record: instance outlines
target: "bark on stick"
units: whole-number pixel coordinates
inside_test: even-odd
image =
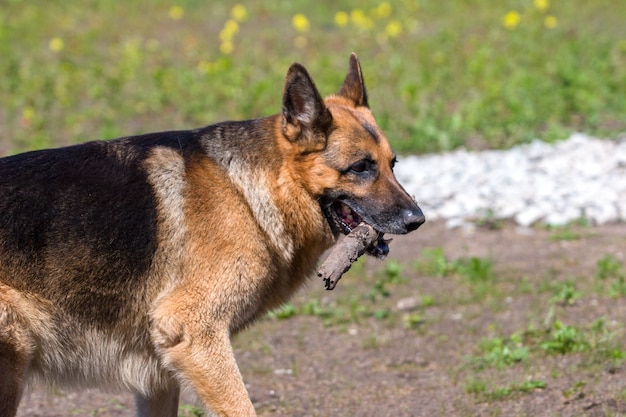
[[[366,248],[376,241],[379,237],[379,232],[369,225],[362,222],[356,227],[340,242],[335,246],[318,270],[318,277],[322,278],[325,282],[325,287],[328,291],[333,289],[343,274],[348,271],[352,264],[365,252]]]

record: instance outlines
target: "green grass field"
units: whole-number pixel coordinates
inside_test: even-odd
[[[223,1],[203,2],[198,0],[117,2],[112,0],[67,2],[58,0],[40,1],[5,0],[0,7],[0,154],[158,130],[191,128],[226,119],[252,118],[279,112],[283,77],[292,61],[302,62],[310,71],[323,95],[335,92],[346,71],[349,53],[355,50],[361,59],[374,113],[396,149],[403,152],[425,152],[446,150],[461,146],[473,148],[501,148],[538,138],[553,140],[564,138],[574,129],[611,138],[626,128],[626,2],[610,0],[434,1],[311,0],[240,3]]]

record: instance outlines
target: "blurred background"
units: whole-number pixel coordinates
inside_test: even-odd
[[[180,0],[119,2],[112,0],[66,2],[59,0],[33,1],[1,0],[0,15],[0,154],[153,131],[194,128],[226,119],[254,118],[279,112],[283,78],[290,63],[297,61],[307,66],[323,96],[335,92],[346,72],[350,52],[355,51],[361,60],[375,115],[395,148],[404,154],[451,150],[462,145],[471,149],[505,148],[537,138],[548,141],[565,139],[573,130],[610,138],[626,129],[626,2],[610,0],[512,0],[495,2],[487,0],[446,1],[314,0],[255,2]]]

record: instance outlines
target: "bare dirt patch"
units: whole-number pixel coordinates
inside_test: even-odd
[[[357,262],[334,291],[325,291],[323,281],[312,278],[309,287],[300,292],[293,303],[239,335],[234,342],[242,374],[260,416],[610,416],[626,414],[626,361],[624,258],[626,243],[626,224],[597,227],[573,226],[560,230],[537,229],[521,232],[513,225],[505,224],[497,230],[479,228],[472,233],[446,229],[440,222],[429,222],[412,235],[393,238],[389,259],[383,263],[374,259]],[[18,416],[134,416],[132,396],[94,392],[66,394],[35,388],[32,394],[24,399]],[[193,416],[199,409],[188,406],[181,408],[180,415]]]

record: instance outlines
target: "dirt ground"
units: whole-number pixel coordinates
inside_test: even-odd
[[[626,315],[626,297],[607,290],[618,285],[597,279],[598,261],[609,254],[624,265],[626,224],[596,227],[576,226],[557,231],[540,228],[521,230],[511,223],[492,228],[479,227],[474,230],[447,230],[441,222],[428,222],[412,235],[394,238],[387,262],[369,259],[346,274],[333,291],[324,291],[322,282],[314,279],[298,294],[291,307],[277,317],[268,317],[237,337],[234,343],[240,367],[251,397],[260,416],[565,416],[607,416],[626,415],[626,370],[621,353],[626,348],[623,322]],[[134,416],[132,396],[96,392],[68,393],[36,387],[23,401],[18,416]],[[441,248],[448,260],[473,257],[493,261],[494,278],[487,287],[452,274],[441,277],[428,276],[418,262],[424,262],[429,249]],[[591,340],[583,350],[559,354],[547,354],[532,338],[546,337],[556,320],[586,330],[600,318],[604,337]],[[528,359],[505,366],[474,367],[470,358],[480,356],[481,340],[508,337],[515,333],[524,334],[524,344],[531,346]],[[198,415],[198,409],[188,405],[181,407],[180,416]],[[530,389],[516,389],[527,381],[542,381]],[[183,403],[194,404],[186,396]]]

